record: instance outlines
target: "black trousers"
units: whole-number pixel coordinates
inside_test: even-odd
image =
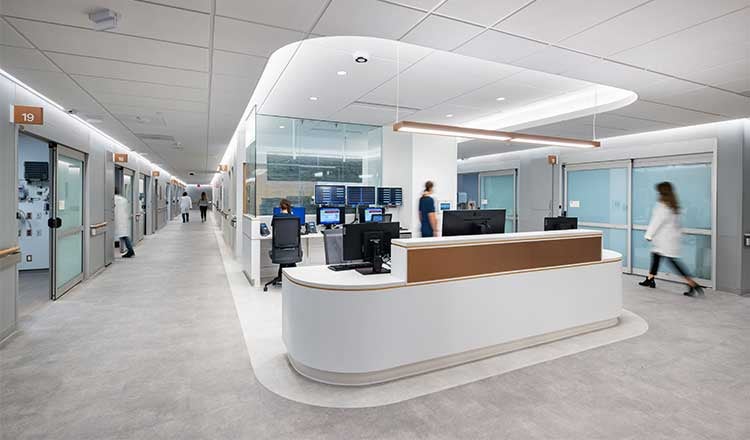
[[[183,223],[188,222],[189,222],[189,213],[182,213],[182,219]]]
[[[651,252],[651,265],[649,273],[652,275],[657,275],[659,265],[662,257],[663,258],[667,259],[680,274],[685,278],[689,278],[690,276],[687,270],[680,261],[679,259],[671,257],[661,255],[657,253]]]
[[[206,221],[206,216],[208,207],[206,206],[199,206],[201,218],[202,221]]]

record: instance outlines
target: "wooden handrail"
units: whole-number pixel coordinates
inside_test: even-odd
[[[90,224],[90,228],[95,229],[101,228],[107,226],[108,223],[106,222],[102,222],[97,224],[91,225]]]
[[[9,248],[1,250],[0,251],[0,257],[4,257],[10,255],[20,253],[21,249],[20,246],[16,246]]]

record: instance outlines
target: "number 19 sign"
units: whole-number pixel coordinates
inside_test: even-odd
[[[17,124],[38,125],[43,125],[43,108],[41,107],[13,105],[13,123]]]

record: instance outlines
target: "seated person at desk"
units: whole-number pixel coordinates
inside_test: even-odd
[[[274,215],[283,216],[290,216],[292,215],[291,210],[291,203],[288,199],[282,198],[279,203],[280,213]]]

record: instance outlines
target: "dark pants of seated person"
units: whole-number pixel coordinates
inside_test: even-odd
[[[189,213],[182,213],[182,219],[183,223],[189,222]]]
[[[127,253],[123,256],[128,258],[133,256],[134,255],[135,255],[133,248],[132,243],[129,237],[127,236],[123,236],[121,237],[120,238],[120,243],[125,245],[127,249]]]
[[[656,275],[657,274],[661,258],[667,259],[677,271],[681,275],[686,278],[691,278],[687,270],[680,261],[679,259],[673,257],[665,256],[651,252],[651,265],[649,273],[652,275]]]
[[[200,206],[200,211],[201,221],[204,222],[206,221],[206,216],[208,207],[206,206]]]

